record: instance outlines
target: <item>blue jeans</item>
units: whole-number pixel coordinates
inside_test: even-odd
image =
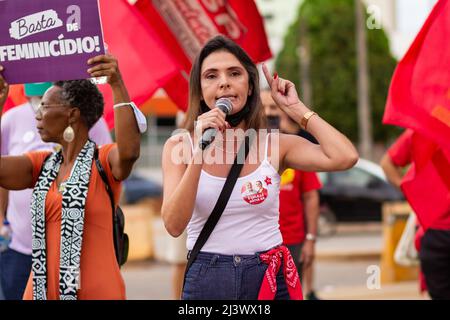
[[[31,255],[26,255],[10,249],[9,249],[1,253],[0,260],[0,280],[3,291],[4,298],[7,300],[22,300],[25,289],[30,275],[32,263],[32,259]]]
[[[188,271],[186,275],[185,284],[182,295],[182,300],[257,300],[261,284],[268,265],[259,260],[259,254],[249,255],[223,255],[211,253],[200,252]],[[277,276],[277,289],[276,300],[289,300],[289,295],[283,274],[282,265]]]
[[[3,291],[1,285],[1,280],[0,283],[0,300],[5,300],[3,293]],[[1,252],[0,254],[0,264],[1,262]],[[1,276],[1,267],[0,269],[0,278]]]

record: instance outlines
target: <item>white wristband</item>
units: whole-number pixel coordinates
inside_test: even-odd
[[[114,109],[124,106],[133,106],[131,105],[135,103],[133,102],[127,102],[123,103],[119,103],[114,105],[113,107]]]
[[[134,102],[127,102],[125,103],[119,103],[114,105],[113,108],[115,109],[124,106],[131,106],[133,110],[135,117],[140,133],[142,133],[146,132],[147,128],[147,121],[144,114],[140,111]]]

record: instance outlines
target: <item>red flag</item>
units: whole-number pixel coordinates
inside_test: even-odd
[[[397,67],[392,80],[383,121],[385,123],[411,128],[429,138],[441,146],[450,150],[450,41],[450,0],[440,0],[436,5],[410,48]]]
[[[410,48],[404,57],[399,63],[393,77],[390,88],[383,122],[413,129],[412,148],[413,163],[410,169],[403,179],[401,187],[405,195],[425,230],[429,228],[444,229],[450,229],[450,54],[450,45],[447,40],[450,36],[450,0],[439,0]]]
[[[164,87],[169,96],[182,110],[186,110],[188,102],[188,80],[192,62],[205,43],[211,38],[219,33],[227,36],[243,47],[255,63],[267,60],[272,56],[267,40],[262,19],[253,0],[206,1],[192,0],[138,0],[135,5],[149,24],[158,31],[159,36],[164,39],[164,42],[178,62],[179,71]]]
[[[414,133],[412,137],[412,149],[413,163],[407,174],[403,177],[401,187],[407,199],[417,216],[421,226],[426,230],[429,228],[440,229],[450,229],[450,150],[443,149],[419,133]]]
[[[108,46],[108,51],[118,58],[120,69],[131,98],[138,105],[148,100],[153,94],[155,90],[165,85],[165,83],[177,73],[177,64],[172,57],[166,46],[146,22],[136,9],[125,0],[100,0],[100,10],[105,42]],[[108,85],[101,85],[100,88],[105,98],[105,118],[110,128],[113,127],[114,119],[114,115],[112,109],[113,102],[112,93]]]
[[[25,94],[24,90],[24,86],[16,84],[17,85],[10,85],[8,97],[3,108],[3,113],[16,106],[18,106],[27,102],[28,100]]]

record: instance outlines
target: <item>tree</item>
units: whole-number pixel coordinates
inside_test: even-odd
[[[298,48],[307,44],[308,64],[308,78],[311,88],[311,107],[346,135],[353,141],[358,141],[357,112],[357,64],[355,24],[355,5],[354,0],[305,0],[299,9],[298,18],[290,27],[285,37],[284,47],[275,61],[276,68],[280,75],[293,81],[297,88],[302,88],[300,77],[302,73],[302,63]],[[370,102],[372,109],[373,133],[375,142],[384,142],[398,135],[400,130],[394,127],[382,125],[382,119],[391,77],[396,65],[396,61],[390,52],[388,38],[382,29],[367,30],[368,54],[370,85]]]

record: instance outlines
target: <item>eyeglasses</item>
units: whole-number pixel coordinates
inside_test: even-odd
[[[42,114],[47,112],[47,110],[53,107],[67,106],[67,104],[48,104],[40,103],[37,109],[36,113]]]

